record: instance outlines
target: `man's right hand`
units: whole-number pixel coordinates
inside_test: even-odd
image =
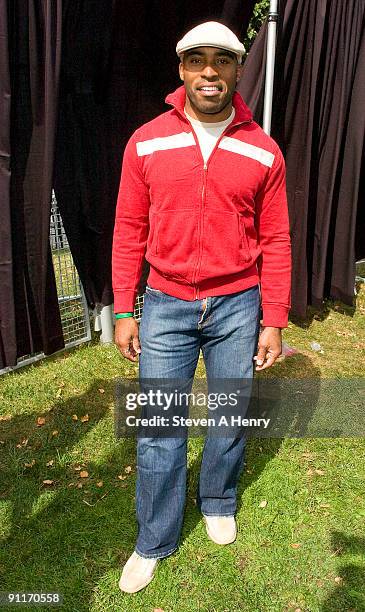
[[[115,343],[122,355],[127,359],[133,362],[137,362],[137,356],[141,351],[139,339],[139,327],[137,321],[132,317],[129,317],[121,319],[117,319],[115,325]]]

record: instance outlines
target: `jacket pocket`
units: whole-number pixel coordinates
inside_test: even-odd
[[[246,263],[247,262],[251,262],[252,258],[250,250],[246,231],[245,222],[243,215],[238,215],[238,220],[240,239],[240,262]]]
[[[239,217],[236,212],[222,211],[214,209],[206,209],[204,215],[204,224],[202,229],[201,240],[202,247],[201,252],[200,279],[207,278],[238,272],[240,268],[241,237],[239,227]]]
[[[178,209],[161,212],[155,214],[154,223],[152,228],[151,245],[148,258],[155,267],[169,278],[175,278],[189,280],[196,260],[197,250],[197,214],[195,210]]]

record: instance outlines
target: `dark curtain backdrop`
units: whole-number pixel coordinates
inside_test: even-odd
[[[1,203],[0,244],[0,368],[7,363],[14,363],[16,356],[16,343],[15,322],[12,261],[11,217],[10,206],[10,94],[10,73],[8,51],[8,23],[7,0],[0,0],[0,119],[0,189]]]
[[[365,93],[365,47],[364,26],[365,0],[281,0],[274,93],[272,135],[279,143],[285,155],[287,167],[287,184],[293,251],[292,314],[305,317],[307,304],[319,306],[325,297],[333,297],[352,306],[354,297],[355,261],[365,256],[364,171]],[[266,23],[255,40],[245,64],[244,73],[238,88],[255,114],[256,120],[261,123],[263,103],[264,61],[267,27]]]
[[[51,192],[54,187],[73,256],[84,286],[89,305],[112,303],[111,274],[111,251],[115,209],[124,145],[134,129],[166,109],[163,97],[178,85],[176,43],[186,30],[204,20],[215,19],[225,23],[243,37],[255,4],[254,0],[212,0],[199,3],[191,0],[170,1],[112,0],[0,0],[0,194],[1,198],[0,249],[0,368],[15,365],[18,357],[40,351],[48,354],[64,347],[49,241]],[[146,265],[142,286],[147,274]]]
[[[236,31],[239,36],[244,37],[255,4],[255,0],[212,0],[201,2],[182,0],[175,2],[168,0],[103,0],[63,0],[63,38],[57,146],[55,162],[55,191],[73,256],[81,278],[89,305],[113,303],[111,283],[111,255],[114,215],[120,177],[122,154],[128,138],[135,129],[167,109],[163,98],[178,85],[178,59],[175,52],[176,42],[187,30],[203,21],[212,19],[221,21]],[[148,268],[145,262],[141,286],[142,292],[148,273]]]
[[[57,94],[61,54],[61,0],[47,1],[1,0],[2,51],[0,59],[1,105],[4,112],[1,116],[1,215],[0,278],[1,282],[0,301],[0,368],[16,364],[17,357],[40,351],[50,354],[64,346],[49,240],[49,225],[55,133],[57,114]]]

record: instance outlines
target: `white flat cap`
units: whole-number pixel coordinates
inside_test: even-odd
[[[238,39],[236,35],[226,26],[218,22],[210,21],[201,24],[188,31],[182,39],[177,43],[176,51],[178,56],[193,48],[205,46],[221,48],[235,53],[238,57],[238,62],[241,63],[243,54],[245,53],[245,49],[243,45]]]

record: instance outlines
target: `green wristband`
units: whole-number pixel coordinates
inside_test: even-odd
[[[134,313],[132,312],[128,312],[126,313],[116,313],[115,316],[116,319],[120,319],[124,318],[133,317]]]

